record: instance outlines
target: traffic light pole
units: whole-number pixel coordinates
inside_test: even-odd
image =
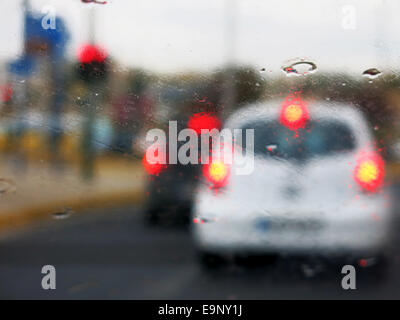
[[[82,137],[81,145],[82,149],[82,163],[81,172],[83,177],[87,180],[91,180],[94,176],[95,149],[94,146],[94,128],[97,110],[99,105],[100,99],[100,95],[99,91],[100,87],[98,83],[88,83],[87,86],[88,90],[86,96],[86,100],[83,106],[84,113],[84,117]]]
[[[100,99],[100,87],[98,83],[88,81],[86,84],[87,89],[85,105],[83,107],[83,113],[84,117],[82,137],[81,145],[82,151],[82,160],[81,175],[87,180],[92,180],[94,176],[95,150],[94,145],[94,129],[96,114],[96,110]],[[95,9],[93,5],[89,10],[88,24],[89,34],[89,43],[93,46],[95,43]]]
[[[49,142],[52,159],[55,165],[59,165],[61,160],[60,155],[60,144],[63,134],[63,130],[61,121],[63,109],[65,98],[65,84],[64,75],[65,73],[62,67],[64,63],[63,59],[55,59],[55,58],[51,60],[51,74],[53,89],[53,93],[51,98],[50,107],[50,116],[49,114],[50,123]]]
[[[235,61],[236,41],[237,9],[237,5],[236,0],[226,0],[225,4],[226,8],[225,12],[226,22],[226,66],[223,77],[223,93],[222,100],[224,107],[222,111],[222,117],[225,118],[232,110],[234,106],[236,101],[235,74]]]
[[[27,85],[26,76],[15,74],[13,74],[12,79],[12,84],[14,92],[14,99],[16,107],[17,119],[17,125],[14,129],[11,136],[11,144],[15,145],[19,148],[22,138],[26,131],[25,126],[25,118],[26,110],[28,107],[28,102]],[[29,4],[28,0],[23,0],[22,4],[23,22],[23,49],[22,56],[26,56],[26,18],[29,8]],[[27,161],[26,157],[21,150],[16,149],[18,150],[18,155],[15,163],[17,163],[20,170],[25,170],[27,166]]]

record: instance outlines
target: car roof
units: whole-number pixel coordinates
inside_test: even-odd
[[[320,100],[309,101],[305,100],[305,101],[311,120],[324,120],[337,121],[346,124],[353,132],[356,139],[362,145],[370,143],[372,141],[372,137],[367,120],[361,111],[357,107],[350,103],[345,103],[330,101],[318,101]],[[267,121],[275,120],[279,121],[281,106],[282,108],[282,100],[272,100],[274,101],[260,102],[243,107],[239,110],[234,112],[227,120],[225,124],[225,128],[235,129],[242,127],[250,122]]]

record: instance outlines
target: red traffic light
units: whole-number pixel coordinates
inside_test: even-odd
[[[107,58],[107,54],[105,50],[95,45],[90,44],[86,44],[81,47],[78,53],[78,59],[80,63],[105,62],[103,61]]]

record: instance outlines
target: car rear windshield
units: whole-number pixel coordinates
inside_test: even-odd
[[[277,121],[257,121],[244,125],[242,129],[254,129],[254,151],[255,155],[303,161],[313,157],[335,155],[355,149],[355,139],[351,129],[344,123],[337,121],[324,121],[309,121],[306,127],[293,131],[284,126]],[[243,135],[242,140],[243,147],[245,148],[245,138]],[[243,130],[244,135],[246,130]]]

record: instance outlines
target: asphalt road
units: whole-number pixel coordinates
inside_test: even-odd
[[[365,270],[359,270],[362,274],[357,273],[357,290],[342,290],[340,267],[335,265],[333,267],[311,261],[292,258],[280,258],[272,265],[245,266],[233,265],[216,273],[206,273],[198,266],[188,231],[174,227],[147,227],[142,220],[142,213],[140,208],[120,208],[73,214],[67,219],[50,219],[22,232],[4,237],[0,241],[0,298],[5,299],[276,299],[341,298],[345,299],[362,298],[400,298],[400,238],[395,240],[391,254],[391,264],[385,277],[377,279]],[[41,285],[42,276],[41,271],[42,266],[51,264],[56,267],[56,290],[42,290]]]

